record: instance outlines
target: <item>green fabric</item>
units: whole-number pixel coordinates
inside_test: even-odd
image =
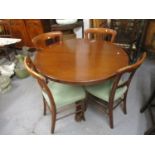
[[[104,82],[104,83],[91,86],[87,86],[86,89],[89,93],[105,101],[109,102],[109,98],[110,92],[112,88],[113,82],[113,80],[108,80]],[[121,88],[118,88],[116,91],[114,100],[116,100],[123,96],[123,95],[127,89],[127,87],[125,86]]]
[[[55,82],[49,82],[48,85],[49,88],[52,93],[55,103],[57,108],[65,105],[71,104],[84,99],[85,97],[85,92],[83,88],[79,86],[75,86],[64,84],[59,83]],[[50,102],[48,97],[46,93],[42,91],[44,97],[49,105],[50,107]]]

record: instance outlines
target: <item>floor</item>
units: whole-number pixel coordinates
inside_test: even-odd
[[[150,124],[147,112],[142,114],[139,112],[141,107],[149,98],[150,94],[153,90],[153,86],[155,82],[155,71],[155,60],[148,59],[137,71],[131,83],[127,100],[127,115],[124,115],[120,108],[116,108],[114,112],[114,129],[109,129],[108,119],[105,114],[100,112],[94,109],[90,104],[87,110],[85,116],[87,121],[79,122],[75,122],[73,115],[58,121],[56,127],[55,134],[62,135],[93,135],[91,134],[100,135],[139,135],[143,134],[146,129],[150,127]],[[43,116],[43,110],[41,92],[37,83],[31,76],[25,79],[18,79],[14,76],[12,83],[12,89],[8,92],[4,94],[0,94],[0,134],[18,135],[19,134],[50,134],[50,116],[49,112],[46,116]]]

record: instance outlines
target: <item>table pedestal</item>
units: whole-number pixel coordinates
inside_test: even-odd
[[[76,105],[76,109],[75,120],[78,122],[84,120],[85,121],[84,111],[83,113],[82,110],[83,109],[85,108],[81,106],[83,105],[79,103],[81,102],[77,102]]]

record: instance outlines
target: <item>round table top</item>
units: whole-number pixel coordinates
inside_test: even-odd
[[[54,44],[46,48],[42,51],[38,51],[36,55],[35,60],[34,62],[38,71],[45,76],[51,79],[52,80],[59,82],[73,84],[79,84],[83,85],[92,84],[98,83],[107,79],[115,75],[117,70],[128,65],[128,57],[124,50],[121,48],[117,46],[112,43],[105,41],[91,41],[83,39],[74,39],[70,40],[67,40],[63,42]]]

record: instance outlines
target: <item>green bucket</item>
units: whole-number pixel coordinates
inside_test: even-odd
[[[29,75],[28,71],[25,69],[15,69],[15,73],[18,78],[22,79],[28,77]]]

